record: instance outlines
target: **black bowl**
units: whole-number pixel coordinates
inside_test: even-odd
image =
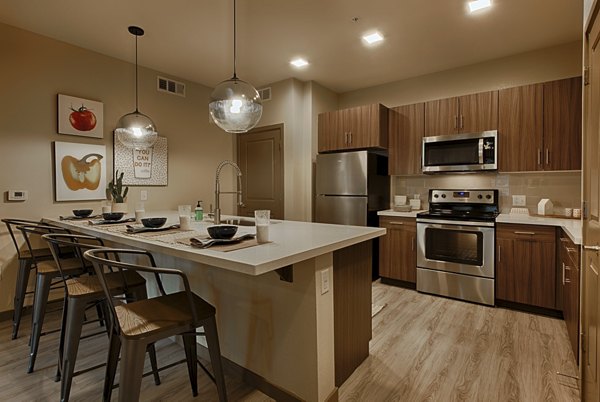
[[[162,226],[166,223],[167,219],[166,217],[156,217],[152,218],[145,218],[141,219],[143,226],[149,228],[159,228]]]
[[[238,227],[234,225],[217,225],[215,226],[211,226],[207,228],[208,234],[214,239],[230,239],[237,233]]]
[[[126,213],[118,212],[112,212],[108,213],[103,213],[102,215],[104,220],[111,221],[117,221],[122,219],[125,214]]]
[[[75,209],[77,210],[72,210],[74,216],[83,218],[86,217],[87,217],[92,214],[93,210],[94,209]]]

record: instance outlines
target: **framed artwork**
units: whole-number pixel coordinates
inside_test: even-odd
[[[54,142],[55,166],[55,197],[56,201],[65,201],[98,200],[106,199],[106,145],[95,145],[61,142]]]
[[[118,170],[124,173],[123,180],[123,185],[140,186],[166,186],[168,183],[168,155],[167,138],[159,136],[156,142],[152,148],[144,149],[131,149],[126,147],[114,136],[114,171]]]
[[[58,134],[72,135],[96,138],[103,138],[103,103],[95,101],[59,94],[58,97]]]

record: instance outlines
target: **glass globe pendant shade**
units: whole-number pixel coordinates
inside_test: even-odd
[[[118,122],[117,127],[115,131],[117,139],[126,147],[136,149],[142,149],[151,148],[156,142],[158,137],[158,133],[154,122],[147,116],[137,111],[122,116]]]
[[[235,77],[222,82],[212,91],[209,107],[210,114],[215,123],[223,130],[230,133],[244,133],[255,127],[259,121],[262,115],[262,103],[259,92],[250,84]]]

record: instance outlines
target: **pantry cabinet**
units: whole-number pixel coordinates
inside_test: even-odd
[[[425,136],[433,136],[480,132],[490,130],[496,130],[498,127],[498,91],[485,92],[450,98],[431,101],[425,103]]]
[[[379,239],[379,273],[381,277],[416,284],[416,218],[409,218],[381,216],[379,220],[379,226],[387,229],[387,234]]]
[[[496,234],[496,298],[501,300],[550,309],[556,309],[556,231],[554,227],[544,226],[513,224],[505,224],[499,223],[497,227]]]
[[[390,109],[389,114],[389,165],[388,170],[390,175],[413,175],[421,173],[422,140],[424,132],[425,104],[423,103],[401,106]]]
[[[505,172],[567,170],[581,170],[581,76],[556,81],[499,90],[498,122],[499,140],[499,170]]]
[[[358,149],[375,148],[388,148],[388,109],[384,106],[380,104],[374,104],[372,105],[360,106],[331,112],[321,113],[318,117],[318,152],[327,152]]]

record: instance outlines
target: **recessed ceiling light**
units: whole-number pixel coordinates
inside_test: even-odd
[[[376,32],[369,34],[362,37],[364,41],[368,43],[370,45],[383,41],[384,38],[383,37],[379,32]]]
[[[486,8],[491,7],[491,0],[477,0],[473,1],[468,2],[469,10],[472,13],[479,10]]]
[[[293,60],[289,63],[296,67],[300,68],[301,67],[307,66],[309,64],[306,60],[301,58],[298,58]]]

